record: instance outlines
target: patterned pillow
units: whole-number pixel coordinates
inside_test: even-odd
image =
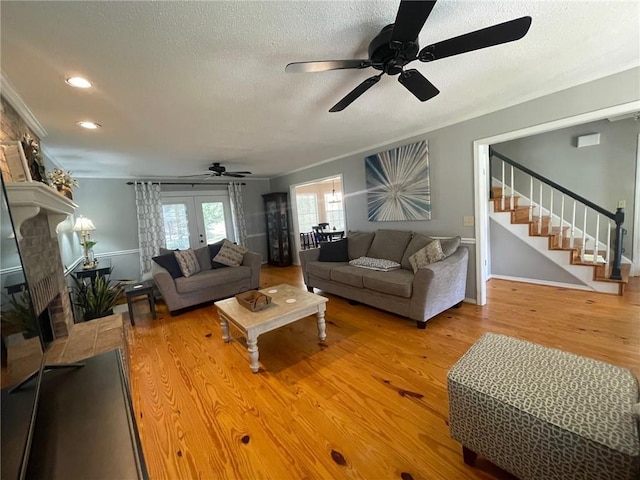
[[[190,247],[189,249],[180,251],[180,250],[173,251],[179,266],[182,273],[186,278],[197,273],[201,271],[201,270],[196,254]]]
[[[349,265],[353,266],[375,270],[384,271],[389,271],[398,269],[402,266],[399,263],[391,260],[373,258],[364,256],[353,260],[349,261]]]
[[[415,274],[420,268],[426,268],[428,265],[446,258],[439,240],[434,240],[426,246],[418,251],[409,258],[409,262]]]
[[[217,262],[225,265],[237,267],[241,265],[245,254],[248,250],[245,246],[237,245],[225,239],[221,248],[217,255],[213,258],[213,262]]]

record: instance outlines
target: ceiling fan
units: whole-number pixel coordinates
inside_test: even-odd
[[[218,177],[224,176],[228,177],[243,178],[247,175],[251,175],[253,173],[249,171],[227,171],[225,167],[218,162],[214,162],[208,169],[210,173],[204,173],[205,178]],[[181,177],[181,178],[196,177],[200,177],[204,174],[199,174],[197,175],[190,175]]]
[[[417,37],[435,5],[436,1],[401,0],[395,22],[384,27],[378,35],[370,42],[368,50],[369,59],[336,60],[299,62],[289,63],[284,70],[289,73],[304,72],[317,72],[342,69],[362,69],[371,67],[382,72],[366,79],[331,108],[328,112],[338,112],[344,109],[379,81],[382,75],[399,75],[398,81],[423,103],[439,94],[439,90],[416,69],[405,69],[406,65],[414,61],[429,62],[472,51],[518,40],[524,37],[530,28],[532,18],[526,16],[475,31],[426,46],[420,50]]]

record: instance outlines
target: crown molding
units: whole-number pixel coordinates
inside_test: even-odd
[[[26,104],[16,89],[5,75],[4,73],[1,73],[0,91],[7,101],[17,112],[22,118],[28,126],[40,140],[47,136],[47,132],[46,131]]]

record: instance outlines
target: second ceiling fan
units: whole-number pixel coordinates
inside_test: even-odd
[[[435,5],[436,1],[401,0],[394,24],[386,26],[370,43],[368,50],[369,59],[315,61],[289,63],[284,70],[289,73],[302,72],[317,72],[342,69],[361,69],[372,67],[382,72],[366,79],[331,108],[328,112],[337,112],[343,110],[380,80],[382,74],[399,75],[398,81],[422,102],[428,100],[439,94],[439,90],[416,69],[404,69],[406,65],[414,61],[429,62],[472,51],[518,40],[525,36],[530,27],[532,19],[526,16],[472,32],[429,45],[419,50],[418,37],[421,30]]]

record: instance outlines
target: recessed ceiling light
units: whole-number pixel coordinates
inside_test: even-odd
[[[77,122],[77,125],[83,128],[90,129],[97,129],[101,127],[101,125],[93,122],[85,121],[79,121],[81,122]]]
[[[78,77],[71,77],[66,79],[66,83],[71,86],[73,87],[80,88],[88,88],[92,87],[92,83],[85,79],[86,78]]]

